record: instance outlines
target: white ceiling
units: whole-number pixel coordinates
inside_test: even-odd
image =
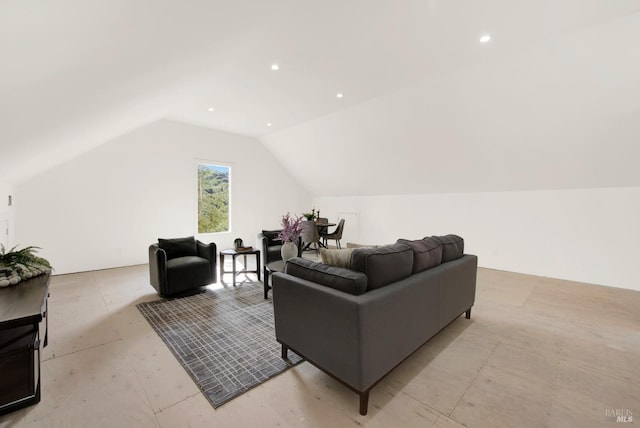
[[[640,185],[640,178],[631,161],[638,153],[640,81],[640,3],[636,0],[419,0],[372,1],[218,0],[53,0],[45,2],[1,0],[0,11],[0,181],[15,182],[141,126],[164,118],[259,137],[313,194],[351,194]],[[378,172],[390,165],[403,165],[391,181]],[[484,45],[477,41],[483,33],[491,33],[493,41]],[[282,67],[276,72],[269,68],[274,62]]]

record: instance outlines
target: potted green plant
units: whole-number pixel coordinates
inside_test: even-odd
[[[315,208],[312,208],[312,211],[309,213],[302,213],[303,217],[305,217],[307,221],[313,221],[315,220],[317,216],[316,213]]]
[[[18,250],[16,246],[7,251],[4,245],[0,244],[0,287],[6,287],[10,285],[14,285],[21,281],[46,273],[50,272],[52,268],[49,262],[45,259],[35,254],[39,247],[31,246]]]

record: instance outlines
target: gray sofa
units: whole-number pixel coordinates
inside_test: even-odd
[[[464,241],[455,234],[412,241],[400,240],[395,244],[374,248],[352,248],[347,267],[332,266],[296,257],[288,261],[284,273],[273,273],[273,298],[276,338],[282,346],[282,358],[287,358],[288,348],[360,394],[360,414],[367,414],[369,390],[381,379],[432,337],[463,313],[469,318],[475,297],[477,262],[477,256],[464,254]]]

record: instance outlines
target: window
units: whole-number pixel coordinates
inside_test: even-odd
[[[205,164],[198,164],[198,233],[207,233],[226,232],[230,231],[230,197],[229,193],[230,175],[230,167],[224,166]]]

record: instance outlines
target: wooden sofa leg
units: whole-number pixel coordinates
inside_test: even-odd
[[[281,358],[284,359],[288,359],[288,349],[286,345],[282,344],[281,349]]]
[[[465,317],[466,319],[470,319],[471,309],[470,307],[465,313]]]
[[[368,410],[369,391],[365,391],[360,393],[360,408],[359,410],[361,415],[366,415]]]

